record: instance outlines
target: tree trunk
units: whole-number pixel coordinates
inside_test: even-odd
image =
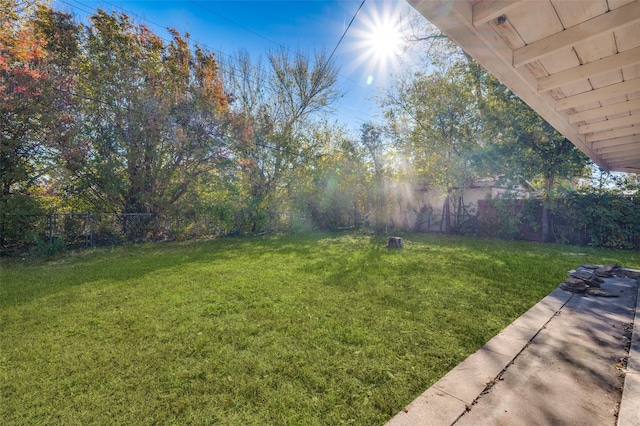
[[[449,234],[451,229],[450,206],[450,199],[449,195],[447,195],[443,208],[442,213],[441,232],[443,232],[447,234]]]
[[[550,194],[553,188],[554,184],[554,177],[550,175],[546,175],[546,180],[545,191],[542,206],[543,207],[542,214],[542,233],[543,241],[547,242],[551,241],[551,230],[550,223],[549,210],[549,206]]]
[[[542,213],[542,241],[549,241],[550,234],[549,233],[549,210],[544,201],[543,200]]]
[[[354,229],[357,230],[359,229],[359,215],[357,201],[354,201]]]

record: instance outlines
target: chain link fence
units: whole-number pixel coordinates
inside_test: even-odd
[[[0,216],[0,256],[22,256],[36,254],[55,254],[66,249],[76,249],[137,243],[205,238],[222,236],[245,235],[247,231],[241,231],[231,224],[214,216],[204,214],[178,215],[162,217],[152,213],[112,213],[73,212],[67,213],[32,214],[16,214],[6,213]],[[260,235],[307,231],[313,229],[310,221],[304,216],[289,212],[277,212],[266,218],[256,233]]]
[[[162,217],[152,213],[115,213],[72,212],[66,213],[32,214],[16,214],[6,213],[0,216],[0,256],[21,256],[37,254],[52,255],[64,250],[138,243],[246,235],[251,228],[239,218],[230,221],[204,214],[178,215]],[[273,212],[262,219],[254,234],[261,235],[310,232],[320,228],[312,216],[296,212]],[[416,228],[392,222],[385,227],[386,231],[397,230],[407,232],[448,232],[474,234],[474,229],[463,229],[474,217],[459,217],[452,214],[450,231],[443,230],[443,212],[430,212]],[[325,230],[343,230],[350,229],[373,230],[373,224],[364,213],[357,224],[349,222],[349,226],[342,226]]]
[[[71,249],[121,244],[133,242],[138,243],[166,239],[154,213],[103,213],[83,212],[81,213],[57,213],[24,215],[26,214],[4,214],[1,225],[0,244],[1,254],[6,256],[31,254],[35,252],[50,252]]]
[[[358,222],[351,217],[323,228],[312,215],[289,211],[267,214],[254,226],[241,216],[228,218],[210,214],[197,214],[177,215],[162,217],[152,213],[105,213],[83,212],[39,214],[19,214],[3,213],[0,217],[0,256],[21,256],[35,254],[53,255],[63,250],[159,241],[186,240],[224,236],[257,235],[310,232],[317,229],[328,230],[373,230],[373,223],[367,214],[357,215]],[[541,223],[542,209],[540,202],[533,200],[480,201],[478,211],[423,209],[408,220],[388,220],[383,232],[437,232],[539,241],[543,240]],[[549,212],[550,235],[554,241],[562,243],[640,249],[640,226],[630,217],[606,221],[596,214],[589,224],[578,225],[572,214]]]

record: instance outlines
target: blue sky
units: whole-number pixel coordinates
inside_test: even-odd
[[[82,21],[87,14],[99,7],[109,11],[124,11],[140,22],[146,24],[163,37],[169,37],[164,28],[171,27],[183,32],[190,33],[193,40],[215,52],[222,58],[241,49],[249,51],[253,56],[264,55],[267,50],[283,46],[293,50],[299,48],[310,52],[324,48],[331,53],[362,2],[358,0],[327,1],[311,0],[250,1],[244,0],[210,1],[204,0],[180,1],[61,0],[55,0],[55,7],[72,12]],[[389,47],[383,45],[394,37],[387,30],[408,14],[410,8],[404,0],[367,0],[335,53],[334,58],[340,67],[339,88],[346,93],[337,106],[339,120],[354,129],[367,120],[380,121],[380,115],[373,98],[388,80],[388,75],[398,69],[399,63],[395,55],[380,53]]]

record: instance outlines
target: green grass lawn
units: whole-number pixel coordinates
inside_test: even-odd
[[[314,236],[223,239],[203,242],[153,244],[69,253],[56,259],[2,260],[0,272],[0,418],[3,424],[222,424],[381,425],[443,375],[551,291],[566,277],[566,271],[584,263],[618,262],[629,267],[640,267],[639,252],[615,252],[563,246],[438,236],[406,236],[404,250],[386,251],[384,239],[346,235],[318,235]]]

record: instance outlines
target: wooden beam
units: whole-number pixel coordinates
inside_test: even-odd
[[[633,65],[640,63],[640,47],[639,47],[620,53],[589,63],[573,68],[545,77],[538,79],[538,92],[543,92],[553,89],[585,79],[606,73],[610,71]]]
[[[625,164],[629,165],[634,163],[640,165],[640,157],[636,157],[630,158],[623,157],[619,158],[613,158],[609,160],[605,160],[607,163],[614,164],[618,165]]]
[[[640,110],[640,99],[637,99],[629,101],[621,102],[601,107],[583,111],[569,115],[568,118],[569,123],[575,123],[609,116],[624,113],[630,113],[634,111]]]
[[[625,160],[612,161],[607,163],[613,168],[626,167],[629,167],[640,168],[640,160],[638,159],[623,159]]]
[[[614,158],[607,160],[605,160],[609,163],[624,163],[637,162],[640,160],[640,156],[632,156],[628,157],[622,157]]]
[[[637,92],[640,92],[640,78],[626,81],[575,95],[560,99],[556,101],[556,110],[560,111],[613,98],[626,95]]]
[[[607,160],[611,158],[630,155],[640,155],[640,146],[636,147],[632,145],[630,145],[631,148],[624,150],[614,151],[602,153],[601,156],[603,159],[607,159]]]
[[[640,144],[640,136],[628,136],[626,137],[620,137],[620,138],[601,141],[597,141],[592,144],[592,148],[598,152],[600,152],[600,149],[612,147],[620,147],[624,145],[635,144]]]
[[[614,153],[631,153],[640,152],[640,140],[635,143],[628,144],[626,145],[622,145],[612,146],[601,148],[597,150],[600,155],[603,156]]]
[[[593,133],[607,130],[611,130],[619,128],[632,125],[636,125],[640,126],[640,115],[632,115],[616,119],[603,121],[579,126],[578,133],[583,134]]]
[[[615,167],[626,166],[636,165],[640,166],[640,158],[617,158],[619,159],[604,160],[606,161],[610,164]]]
[[[625,165],[611,165],[607,166],[609,167],[611,171],[621,172],[632,173],[640,173],[640,164],[638,163],[633,163],[635,164]]]
[[[640,21],[640,1],[635,1],[624,6],[593,18],[589,20],[560,32],[515,50],[513,56],[513,66],[517,68],[574,45],[588,41],[605,33],[609,33],[623,27],[634,23]]]
[[[611,171],[625,172],[628,173],[640,173],[640,164],[637,164],[637,165],[630,167],[623,167],[617,168],[614,170],[612,169]]]
[[[640,158],[619,158],[617,159],[613,158],[610,160],[604,160],[610,164],[614,167],[638,166],[640,166]]]
[[[473,6],[473,25],[477,27],[486,23],[503,15],[523,2],[523,0],[513,0],[509,1],[499,0],[485,0],[479,3],[478,3]]]
[[[606,154],[602,154],[602,156],[601,157],[608,161],[613,161],[617,158],[622,159],[632,159],[636,160],[640,159],[640,149],[636,150],[638,151],[630,152],[610,152]]]
[[[605,132],[598,133],[586,135],[585,139],[587,143],[589,143],[622,137],[627,136],[636,135],[640,135],[640,127],[628,127],[626,128],[618,129]]]

